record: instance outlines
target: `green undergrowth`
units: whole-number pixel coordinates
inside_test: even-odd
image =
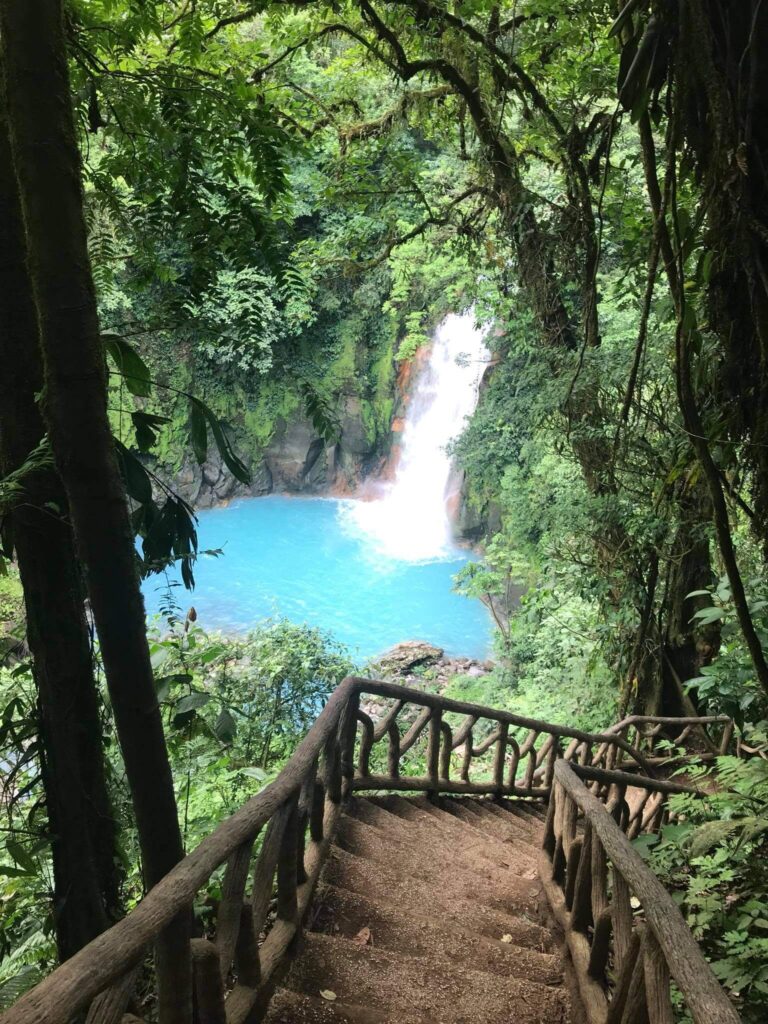
[[[678,814],[674,822],[663,827],[660,834],[639,837],[635,844],[679,904],[694,935],[710,961],[716,976],[734,1001],[745,1024],[763,1024],[768,997],[768,791],[768,762],[757,756],[747,760],[730,756],[716,759],[717,783],[712,786],[707,767],[686,771],[686,780],[709,792],[702,800],[683,795],[670,798],[670,809]],[[765,752],[768,746],[765,724],[750,731],[749,742]],[[688,1020],[681,1012],[679,1020]]]
[[[185,849],[190,850],[277,775],[319,713],[329,694],[355,666],[346,650],[324,631],[280,619],[264,622],[241,637],[208,634],[173,614],[151,631],[150,650],[170,758]],[[0,841],[0,1011],[55,967],[50,834],[40,783],[35,696],[30,664],[24,662],[0,670],[0,729],[12,775],[5,778],[13,798],[4,803]],[[127,912],[143,895],[140,857],[125,776],[116,743],[108,746],[108,776],[115,817],[120,826],[118,848],[122,874],[122,898]],[[194,909],[204,928],[220,893],[220,871],[198,895]],[[103,718],[111,728],[110,706],[103,693]]]

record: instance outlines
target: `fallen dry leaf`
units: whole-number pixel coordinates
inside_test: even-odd
[[[372,933],[369,927],[364,926],[354,937],[352,941],[361,945],[373,945],[373,938]]]

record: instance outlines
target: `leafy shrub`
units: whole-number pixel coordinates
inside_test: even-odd
[[[710,791],[704,800],[685,795],[671,797],[669,808],[681,817],[662,829],[660,836],[643,836],[636,843],[656,873],[672,891],[695,936],[703,948],[719,980],[736,1003],[746,1024],[764,1022],[768,987],[768,763],[757,757],[747,761],[730,756],[717,759],[717,781],[707,777],[707,769],[690,769],[686,772]],[[767,747],[764,730],[750,736],[751,742]]]
[[[768,711],[765,696],[757,679],[752,662],[739,625],[729,583],[724,576],[713,590],[696,592],[688,596],[708,595],[712,603],[696,612],[694,618],[703,625],[719,621],[721,632],[721,647],[717,658],[709,665],[702,668],[700,676],[690,680],[687,685],[698,693],[700,699],[711,713],[722,713],[734,718],[740,727],[760,720]],[[756,577],[746,582],[749,607],[757,634],[764,650],[768,650],[768,587],[764,578]]]

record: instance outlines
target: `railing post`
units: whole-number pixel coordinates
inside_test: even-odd
[[[577,810],[576,804],[570,795],[561,787],[562,805],[559,816],[559,828],[556,827],[556,833],[559,832],[553,859],[553,877],[558,884],[562,886],[566,876],[566,868],[575,834]]]
[[[640,935],[636,932],[632,932],[629,944],[626,949],[623,959],[616,967],[617,982],[613,997],[609,1005],[607,1020],[607,1024],[622,1024],[625,1008],[627,1007],[633,978],[640,951]]]
[[[543,842],[543,849],[551,861],[553,859],[557,841],[555,829],[555,821],[557,813],[557,805],[561,791],[558,782],[554,781],[550,791],[545,820]]]
[[[225,996],[219,961],[219,954],[214,944],[204,939],[194,939],[191,944],[192,958],[194,972],[195,1008],[194,1016],[195,1024],[226,1024]]]
[[[512,750],[507,777],[509,789],[511,790],[515,789],[517,772],[520,758],[520,746],[514,737],[508,737],[508,745]]]
[[[509,727],[508,723],[504,722],[499,724],[499,734],[495,752],[493,772],[493,781],[496,799],[500,799],[503,795],[504,785],[504,775]]]
[[[645,935],[644,954],[645,986],[649,1024],[673,1024],[674,1016],[670,993],[670,972],[662,951],[652,931],[648,928]]]
[[[312,790],[309,819],[310,835],[313,842],[318,843],[322,842],[324,835],[325,791],[322,779],[317,774],[317,767],[314,770],[315,775]]]
[[[158,1017],[160,1024],[187,1024],[191,1021],[193,1009],[192,989],[193,985],[193,974],[190,941],[191,917],[191,907],[185,906],[160,934],[155,945],[155,966],[158,994]]]
[[[595,835],[592,844],[591,869],[592,883],[591,902],[593,919],[596,924],[604,911],[609,908],[607,890],[608,872],[606,855],[600,839]]]
[[[305,866],[306,831],[310,815],[315,783],[316,768],[314,764],[310,769],[305,778],[300,791],[298,803],[297,826],[297,883],[302,886],[308,878]]]
[[[589,977],[598,982],[603,983],[610,952],[610,943],[612,931],[613,918],[610,910],[606,907],[595,920],[594,931],[590,951],[590,956],[588,970]]]
[[[324,786],[328,800],[334,804],[338,804],[342,797],[342,781],[340,747],[338,733],[333,731],[325,743],[323,761]]]
[[[395,717],[388,726],[388,735],[389,739],[388,748],[388,775],[390,779],[395,779],[399,778],[400,743],[400,732]]]
[[[450,726],[445,722],[441,722],[440,728],[441,732],[441,744],[439,762],[439,778],[444,781],[449,781],[450,775],[450,763],[451,759],[453,735]]]
[[[592,849],[593,835],[591,823],[587,820],[584,825],[584,832],[580,850],[580,855],[577,874],[574,881],[574,888],[572,902],[571,926],[575,931],[585,933],[593,923],[592,912]]]
[[[439,794],[439,772],[440,750],[442,711],[438,708],[433,710],[432,714],[429,720],[429,732],[427,762],[427,768],[430,787],[429,799],[436,800]]]
[[[355,692],[349,698],[341,719],[339,733],[341,781],[341,798],[345,797],[351,792],[354,775],[354,753],[360,698],[359,692]]]
[[[730,746],[734,731],[734,724],[733,720],[731,720],[725,724],[719,748],[719,752],[720,756],[726,755]]]
[[[571,912],[573,905],[577,875],[582,854],[582,840],[576,837],[572,842],[567,856],[566,869],[566,884],[564,892],[565,905],[567,910]]]
[[[617,971],[622,971],[630,949],[632,945],[633,927],[633,914],[629,889],[626,882],[620,872],[614,867],[612,871],[614,930],[614,937],[615,955]]]
[[[255,932],[251,907],[245,902],[241,908],[241,918],[234,959],[238,983],[244,985],[256,988],[261,980],[260,958],[258,942],[258,937]]]
[[[288,800],[288,811],[279,851],[277,866],[277,917],[282,920],[294,923],[298,920],[297,886],[298,826],[298,793]]]
[[[370,777],[370,756],[374,741],[374,725],[372,719],[365,712],[357,711],[357,721],[362,727],[358,758],[358,775],[363,778]]]
[[[546,764],[543,781],[544,787],[547,788],[551,786],[554,773],[554,766],[558,758],[561,754],[561,749],[559,737],[552,736],[551,740],[551,744],[548,751]]]
[[[290,811],[290,802],[286,802],[275,812],[268,825],[260,853],[255,865],[252,888],[252,913],[254,933],[258,938],[265,924],[272,895],[273,880],[286,824]]]
[[[461,780],[468,783],[471,780],[469,776],[472,758],[473,745],[474,741],[472,728],[470,728],[467,733],[464,745],[464,751],[460,773]]]
[[[525,750],[528,756],[528,762],[523,784],[525,791],[529,792],[533,786],[534,776],[537,765],[537,754],[534,746],[539,733],[532,729],[521,749],[521,758]]]
[[[218,952],[220,971],[224,983],[229,975],[240,929],[242,908],[255,837],[241,845],[228,860],[222,887],[222,895],[217,914],[216,931],[216,948]]]

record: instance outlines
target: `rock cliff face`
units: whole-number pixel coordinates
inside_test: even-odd
[[[459,501],[456,513],[455,524],[456,535],[463,540],[473,543],[484,541],[498,532],[501,526],[501,510],[496,502],[489,501],[481,509],[471,501],[465,477],[461,484]],[[497,361],[493,360],[485,368],[480,383],[478,405],[482,403],[497,365]]]
[[[346,396],[339,412],[339,435],[336,444],[327,444],[308,419],[302,416],[279,420],[271,440],[265,449],[255,458],[234,442],[240,456],[250,468],[252,479],[248,486],[237,481],[227,469],[215,447],[210,450],[208,459],[201,467],[188,457],[177,474],[167,481],[195,508],[209,508],[240,496],[262,496],[273,492],[286,493],[321,494],[336,491],[344,493],[354,491],[361,481],[381,467],[387,454],[381,441],[371,440],[366,429],[361,400],[355,396]]]

